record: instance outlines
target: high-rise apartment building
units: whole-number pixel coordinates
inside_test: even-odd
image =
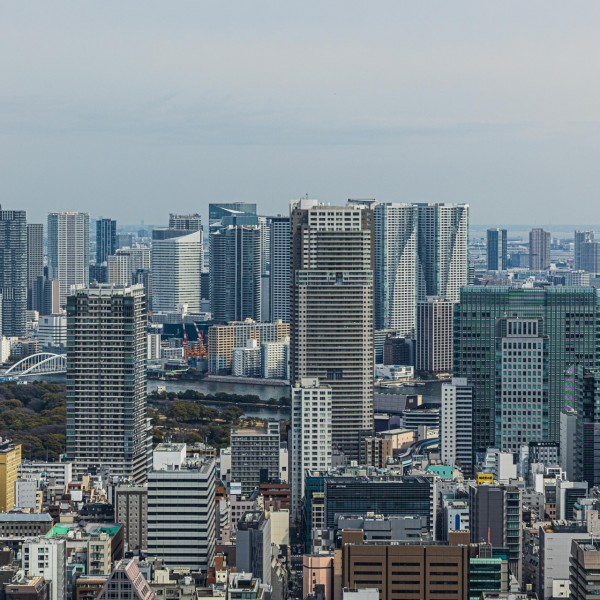
[[[551,234],[540,228],[533,228],[529,234],[529,260],[530,270],[537,271],[542,271],[547,269],[550,267],[551,259],[550,251],[551,241]]]
[[[596,336],[598,313],[598,303],[594,289],[581,287],[515,288],[491,286],[470,286],[461,290],[461,301],[455,313],[454,332],[454,376],[466,377],[474,389],[474,444],[477,451],[496,446],[500,441],[495,438],[502,418],[508,434],[513,418],[516,429],[517,417],[532,427],[526,428],[529,433],[536,432],[535,441],[560,441],[560,411],[564,403],[565,371],[569,365],[578,363],[591,368],[595,367],[597,359]],[[535,335],[531,333],[533,325],[527,324],[527,339],[516,340],[517,348],[507,348],[510,341],[499,326],[499,321],[506,317],[510,321],[540,319]],[[510,415],[497,410],[502,404],[503,392],[507,411],[511,402]],[[504,377],[504,387],[498,388],[499,380]],[[506,362],[497,360],[499,351]]]
[[[288,324],[290,319],[291,285],[290,273],[291,269],[291,260],[290,256],[291,242],[290,217],[271,217],[270,246],[270,299],[271,321],[280,320]]]
[[[43,277],[44,273],[44,257],[43,234],[43,224],[27,223],[27,305],[28,309],[34,309],[32,305],[33,301],[33,287],[38,277]]]
[[[236,567],[241,572],[251,573],[267,585],[271,585],[271,536],[271,519],[265,517],[264,511],[248,511],[243,514],[237,525],[236,544]]]
[[[116,221],[108,218],[101,218],[96,221],[96,263],[99,264],[106,262],[108,256],[110,256],[114,254],[117,248],[117,226]]]
[[[261,321],[261,263],[262,233],[255,216],[256,224],[237,224],[237,218],[225,217],[223,221],[223,226],[213,231],[210,238],[210,277],[211,311],[213,319],[219,322],[242,321],[248,317],[256,321]]]
[[[104,285],[90,288],[76,288],[67,303],[67,457],[74,465],[74,472],[79,475],[86,473],[92,468],[107,467],[111,476],[131,477],[137,484],[145,481],[150,459],[150,442],[146,403],[146,339],[147,319],[144,290],[141,285],[121,288]]]
[[[581,270],[587,272],[595,274],[600,273],[600,242],[596,241],[590,241],[580,245],[579,250],[579,262]]]
[[[293,203],[291,214],[292,244],[291,382],[294,387],[305,377],[318,378],[321,383],[332,388],[332,444],[353,459],[358,459],[361,433],[371,432],[373,428],[373,374],[374,370],[373,325],[373,291],[372,214],[370,209],[360,205],[332,206],[322,204],[317,201],[304,199]]]
[[[80,212],[60,212],[48,214],[48,265],[49,279],[55,279],[59,281],[60,289],[60,305],[64,307],[72,286],[81,285],[87,286],[89,282],[90,245],[89,238],[89,214]]]
[[[417,204],[418,210],[418,298],[423,299],[429,296],[437,296],[453,302],[458,302],[460,298],[460,289],[468,283],[468,259],[467,255],[469,220],[469,204],[451,204],[431,203],[429,204]]]
[[[0,206],[0,333],[5,336],[25,337],[26,333],[27,286],[27,276],[28,254],[26,212],[21,210],[3,210]]]
[[[132,273],[131,264],[129,256],[125,254],[116,253],[116,254],[108,256],[106,260],[107,266],[107,283],[118,286],[126,286],[131,285]]]
[[[594,232],[590,230],[586,231],[574,231],[574,268],[577,270],[584,270],[582,264],[582,250],[584,245],[591,242],[594,242]]]
[[[291,388],[291,457],[292,511],[294,518],[299,518],[300,503],[304,495],[304,476],[306,471],[325,471],[331,468],[332,458],[332,391],[330,386],[320,384],[317,378],[302,378],[299,383]]]
[[[189,312],[201,312],[201,276],[203,265],[202,235],[200,231],[188,233],[184,230],[168,229],[170,230],[154,230],[153,237],[151,258],[152,272],[152,305],[154,311],[172,312],[177,310],[180,304],[187,304]]]
[[[373,210],[374,235],[375,311],[375,328],[379,330],[391,330],[402,336],[413,336],[415,332],[415,320],[417,296],[417,274],[418,208],[415,204],[377,203]]]
[[[471,478],[473,474],[473,438],[472,434],[473,418],[473,389],[465,378],[453,378],[451,382],[442,384],[442,401],[440,423],[441,459],[446,464],[460,467],[465,478]]]
[[[416,359],[415,364],[417,371],[432,373],[450,373],[452,369],[453,354],[452,339],[454,302],[438,297],[429,297],[417,303],[416,350]]]
[[[215,517],[215,460],[185,460],[186,448],[185,444],[159,444],[154,450],[153,467],[148,475],[148,556],[163,559],[167,567],[184,567],[205,572],[214,565],[216,524]]]
[[[507,230],[496,228],[487,230],[487,243],[486,247],[487,253],[487,269],[491,271],[502,271],[508,269],[507,238]]]
[[[115,493],[115,511],[116,522],[123,524],[124,539],[126,544],[127,550],[132,551],[138,549],[145,552],[147,545],[147,537],[148,517],[147,513],[148,495],[147,484],[137,485],[131,482],[125,482],[116,486]]]

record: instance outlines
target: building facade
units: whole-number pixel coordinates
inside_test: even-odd
[[[117,249],[117,225],[116,221],[109,218],[101,218],[96,220],[96,263],[99,264],[106,262],[108,256],[113,255]]]
[[[27,269],[28,309],[34,309],[32,305],[33,286],[38,277],[43,277],[44,273],[44,251],[43,228],[43,224],[27,223]]]
[[[529,262],[530,270],[535,271],[542,271],[547,269],[550,267],[551,259],[550,255],[551,237],[550,231],[549,233],[540,228],[533,228],[529,234]]]
[[[454,303],[439,297],[430,297],[417,303],[416,352],[416,370],[431,373],[451,373],[453,366],[453,349],[452,340]]]
[[[508,267],[507,240],[507,230],[498,228],[494,229],[488,229],[486,237],[487,243],[486,247],[487,253],[487,269],[491,271],[505,271]]]
[[[290,318],[291,286],[290,272],[291,262],[290,252],[291,248],[291,239],[290,218],[279,216],[271,218],[270,230],[270,299],[271,319],[274,323],[277,319],[289,324]]]
[[[467,378],[453,378],[451,383],[442,383],[442,400],[440,424],[441,456],[442,462],[454,466],[459,466],[466,478],[471,478],[473,474],[473,388],[468,383]]]
[[[147,318],[144,292],[142,286],[120,288],[105,286],[77,289],[67,300],[67,459],[74,464],[74,472],[79,475],[88,473],[90,468],[107,467],[111,475],[131,478],[140,483],[145,481],[150,459],[150,443],[146,399],[146,338]]]

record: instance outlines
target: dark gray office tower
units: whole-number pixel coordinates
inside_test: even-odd
[[[531,440],[560,442],[560,412],[564,402],[565,371],[570,364],[581,364],[589,368],[595,368],[598,355],[596,340],[599,310],[595,289],[582,287],[512,288],[496,286],[472,286],[461,289],[461,300],[454,313],[454,376],[466,377],[474,389],[474,450],[480,451],[490,447],[499,447],[501,431],[518,430],[517,423],[528,422]],[[529,417],[526,412],[535,410],[538,415]],[[519,320],[525,321],[524,326],[519,330]],[[504,321],[512,330],[500,325]],[[519,381],[529,377],[531,381]]]
[[[238,217],[225,217],[222,221],[223,226],[210,233],[210,286],[212,319],[218,322],[241,321],[250,318],[256,321],[261,321],[261,230],[256,216],[253,216],[255,224],[246,223],[248,219],[242,217],[243,224],[238,224]]]
[[[586,244],[594,241],[594,231],[574,231],[574,268],[577,270],[586,270],[582,265],[582,247]]]
[[[0,304],[1,308],[0,325],[0,332],[5,336],[13,336],[22,337],[26,335],[27,285],[27,235],[26,212],[19,210],[2,210],[0,205]]]
[[[551,248],[551,234],[540,228],[533,228],[529,234],[529,262],[530,270],[535,271],[542,271],[550,268],[551,258],[550,252]]]
[[[212,230],[213,226],[217,225],[222,221],[224,217],[237,217],[247,215],[256,215],[256,203],[235,202],[233,203],[209,203],[209,226]]]
[[[594,241],[590,241],[580,245],[579,251],[580,257],[579,263],[580,267],[579,268],[584,271],[595,274],[600,273],[600,242]]]
[[[147,418],[146,395],[146,336],[147,320],[145,294],[142,286],[120,287],[109,285],[76,289],[67,299],[67,419],[66,442],[68,461],[73,463],[74,473],[80,476],[94,469],[108,468],[110,476],[130,477],[137,483],[143,483],[146,479],[151,453],[151,440]]]
[[[117,235],[116,230],[117,226],[116,221],[106,218],[101,218],[96,221],[96,263],[99,264],[106,262],[107,257],[115,254],[117,247]]]
[[[43,233],[43,224],[37,224],[27,223],[27,305],[28,309],[33,309],[32,300],[33,302],[33,288],[37,278],[44,275],[44,262]]]
[[[487,229],[487,269],[491,271],[501,271],[506,270],[508,266],[507,245],[507,229]]]
[[[271,219],[270,245],[270,295],[271,321],[275,322],[280,319],[284,322],[289,323],[290,316],[291,284],[290,274],[291,270],[290,256],[291,242],[290,218],[278,216]]]

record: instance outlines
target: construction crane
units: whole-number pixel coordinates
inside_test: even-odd
[[[207,358],[208,354],[207,350],[204,344],[202,332],[199,329],[196,322],[194,320],[193,324],[197,334],[198,340],[198,349],[197,353],[198,357],[203,358]]]
[[[187,363],[188,359],[188,338],[185,326],[185,318],[183,313],[181,316],[181,322],[183,333],[183,348],[184,354],[183,358],[186,363]]]

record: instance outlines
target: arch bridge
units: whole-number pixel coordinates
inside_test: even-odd
[[[58,374],[66,372],[66,355],[62,354],[56,354],[47,352],[43,352],[28,356],[20,360],[1,374],[4,376],[23,376],[49,374]]]

